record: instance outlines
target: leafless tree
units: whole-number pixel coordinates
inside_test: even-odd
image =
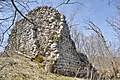
[[[106,20],[108,23],[109,25],[110,23],[110,25],[114,31],[116,36],[116,41],[115,39],[114,45],[116,45],[116,47],[114,47],[114,50],[116,54],[120,55],[120,7],[119,3],[114,6],[116,6],[117,16],[118,17],[113,17],[112,19]]]
[[[103,61],[103,65],[105,67],[104,64],[107,64],[108,63],[109,66],[113,69],[114,72],[114,76],[117,76],[118,73],[120,72],[118,71],[118,65],[117,64],[119,64],[115,61],[115,56],[114,56],[114,53],[112,53],[112,51],[111,51],[110,46],[108,46],[107,42],[103,34],[102,34],[102,32],[101,32],[100,28],[96,26],[93,22],[89,21],[86,22],[87,25],[88,25],[89,27],[87,27],[88,30],[91,30],[94,31],[96,33],[96,36],[98,39],[97,39],[98,41],[97,43],[99,43],[99,46],[98,47],[96,47],[99,50],[100,49],[100,51],[103,51],[98,53],[102,53],[103,57],[104,60],[102,60]],[[104,62],[106,62],[104,63]],[[101,58],[102,59],[102,58]],[[108,68],[109,68],[109,67]]]

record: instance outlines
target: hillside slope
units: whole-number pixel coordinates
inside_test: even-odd
[[[36,62],[34,62],[29,59],[14,53],[9,53],[9,56],[5,56],[5,54],[0,53],[1,54],[0,57],[0,80],[84,80],[82,79],[77,79],[69,77],[67,77],[55,74],[50,73],[46,73],[45,69],[44,68],[44,64]]]

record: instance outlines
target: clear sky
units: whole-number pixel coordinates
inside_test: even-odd
[[[89,35],[90,34],[89,31],[84,30],[83,27],[83,26],[87,25],[83,22],[86,20],[90,20],[94,22],[102,31],[104,35],[107,39],[112,40],[114,39],[114,33],[111,28],[106,21],[106,19],[109,19],[117,14],[116,11],[116,9],[114,5],[115,2],[112,2],[111,7],[109,4],[108,6],[108,1],[110,0],[71,0],[71,2],[75,2],[77,1],[81,2],[84,6],[80,5],[81,4],[76,4],[72,5],[72,4],[67,5],[63,5],[57,8],[58,11],[62,13],[66,16],[67,21],[69,21],[69,20],[74,13],[76,12],[76,14],[74,20],[74,24],[80,24],[78,25],[79,29],[83,29],[83,31],[85,35]],[[29,7],[32,9],[37,6],[45,5],[44,6],[47,4],[49,6],[55,7],[61,3],[62,1],[66,1],[64,0],[37,0],[42,2],[40,3],[42,4],[36,5],[38,4],[33,4],[31,3]],[[4,49],[0,47],[0,51]]]
[[[83,32],[87,35],[91,34],[88,32],[90,31],[87,31],[83,29],[82,25],[83,26],[87,25],[85,24],[85,20],[90,20],[94,22],[101,30],[106,38],[110,40],[113,40],[115,37],[114,32],[107,22],[105,21],[109,19],[110,19],[117,14],[115,6],[116,3],[120,2],[119,0],[114,0],[116,1],[111,2],[111,5],[108,5],[109,0],[75,0],[71,0],[71,2],[75,2],[77,1],[81,2],[84,6],[80,5],[81,4],[69,5],[63,5],[57,8],[59,11],[60,12],[64,14],[67,18],[67,20],[68,22],[71,17],[71,15],[73,15],[77,10],[77,12],[74,19],[74,24],[79,24],[78,26],[79,28],[84,30],[84,31]],[[50,2],[51,0],[46,0],[49,2],[49,6],[50,5],[54,5],[52,6],[54,7],[61,3],[61,1],[66,1],[64,0],[52,0],[52,2],[52,4]],[[44,1],[43,4],[45,3]],[[111,1],[113,0],[110,0]]]
[[[106,21],[108,19],[112,19],[110,18],[114,16],[118,13],[116,13],[116,9],[114,3],[113,3],[110,5],[108,5],[108,1],[106,0],[107,1],[103,0],[81,0],[81,4],[82,2],[85,6],[86,7],[80,6],[78,8],[79,10],[76,16],[75,17],[75,21],[73,22],[78,23],[81,25],[78,27],[81,27],[85,25],[84,21],[86,20],[90,20],[94,22],[102,31],[105,37],[108,39],[112,40],[114,37],[114,33],[111,28]],[[67,5],[65,10],[63,5],[63,8],[59,7],[61,8],[60,11],[62,11],[65,15],[66,13],[67,18],[71,17],[69,15],[75,12],[76,11],[75,7],[76,5],[71,6],[73,5],[69,6],[71,7],[68,6]],[[89,34],[88,31],[84,31],[84,32],[87,36]]]
[[[81,10],[82,14],[81,12],[81,17],[82,21],[84,19],[89,19],[95,23],[102,31],[105,36],[106,37],[110,39],[113,39],[114,34],[112,30],[111,29],[111,28],[106,21],[108,19],[112,19],[110,18],[114,16],[118,13],[116,13],[116,9],[115,6],[111,5],[111,6],[107,4],[109,3],[102,0],[88,0],[84,3],[87,7],[87,9],[85,10],[83,10],[83,13]]]

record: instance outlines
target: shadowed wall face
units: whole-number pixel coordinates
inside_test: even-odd
[[[11,34],[9,37],[8,43],[5,49],[6,52],[12,51],[12,50],[21,52],[28,55],[32,57],[38,55],[36,54],[40,54],[49,59],[52,59],[52,72],[68,76],[86,77],[90,77],[91,74],[92,66],[89,62],[86,56],[86,55],[77,52],[76,49],[75,44],[71,38],[70,35],[70,31],[67,24],[66,23],[65,16],[61,14],[56,10],[50,7],[38,7],[30,12],[26,15],[28,19],[29,19],[35,24],[32,24],[26,20],[24,19],[21,20],[17,22],[12,30]],[[97,73],[96,72],[95,68],[92,72],[95,73]]]

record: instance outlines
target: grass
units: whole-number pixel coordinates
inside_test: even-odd
[[[48,73],[45,71],[44,65],[43,63],[39,63],[34,61],[32,61],[29,59],[17,54],[13,53],[9,53],[9,57],[7,57],[4,53],[0,53],[0,80],[86,80],[84,79],[78,78],[68,77],[56,74]],[[104,68],[106,69],[101,71],[104,77],[105,76],[112,74],[113,73],[108,70],[108,69]],[[120,80],[120,79],[114,78],[111,80]],[[104,71],[107,70],[107,72]],[[110,73],[110,74],[108,73],[109,71]],[[105,80],[104,78],[103,80]],[[108,80],[107,78],[106,80]]]
[[[55,74],[49,73],[51,74],[47,74],[44,68],[43,64],[36,62],[32,62],[31,60],[17,54],[12,53],[10,57],[5,57],[1,55],[0,56],[0,80],[76,80],[75,78],[63,76]],[[80,79],[78,80],[82,80],[84,79]]]

